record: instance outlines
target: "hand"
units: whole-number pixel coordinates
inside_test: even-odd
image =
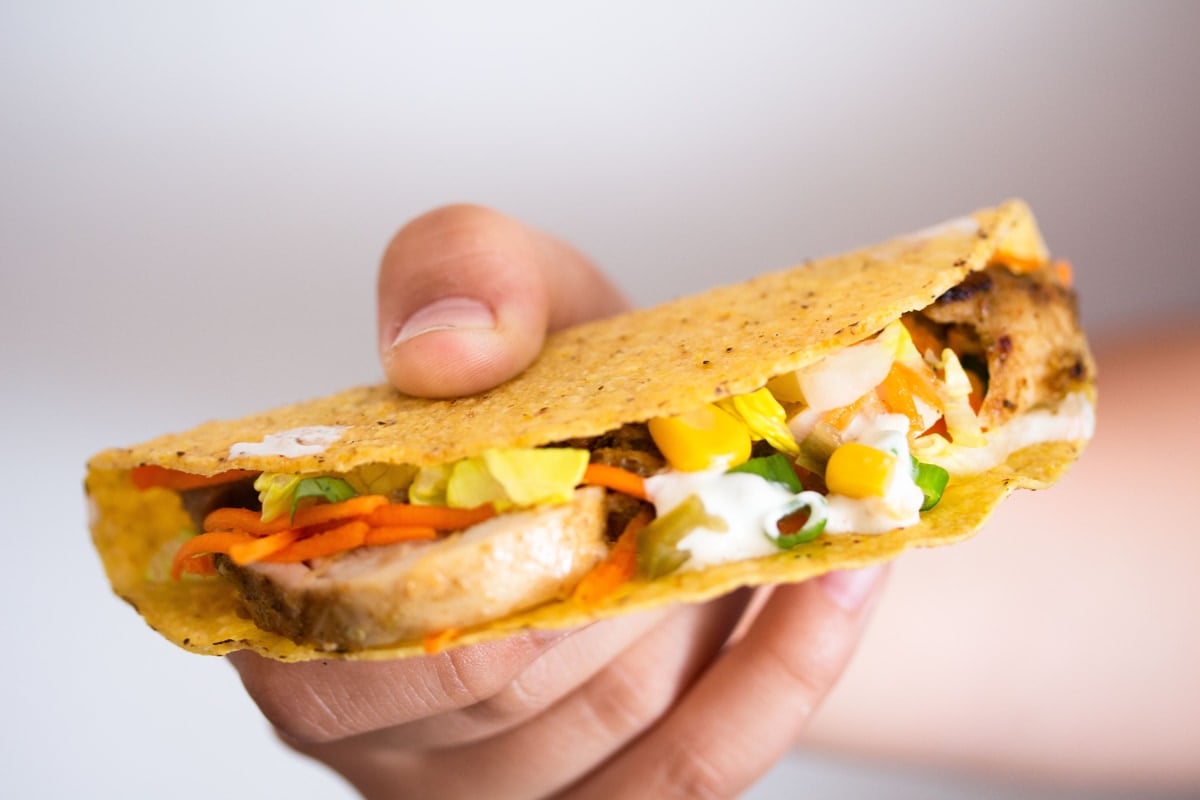
[[[401,661],[276,663],[245,652],[230,656],[249,692],[288,744],[338,770],[368,797],[531,797],[565,793],[573,797],[723,797],[736,794],[764,774],[792,743],[836,680],[857,643],[880,581],[879,570],[864,570],[761,591],[742,590],[708,604],[670,607],[600,622],[569,632],[542,632]],[[626,305],[620,293],[578,252],[545,235],[489,210],[466,206],[441,209],[413,221],[396,236],[384,258],[379,280],[379,334],[382,360],[391,383],[408,393],[443,398],[483,391],[521,372],[539,352],[546,331],[619,311]]]

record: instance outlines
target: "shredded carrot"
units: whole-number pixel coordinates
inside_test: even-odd
[[[904,415],[910,420],[910,427],[921,427],[923,421],[917,409],[911,392],[904,378],[896,368],[894,363],[885,380],[880,383],[876,389],[878,396],[890,411]]]
[[[249,541],[233,545],[229,549],[229,555],[236,564],[244,565],[260,561],[286,548],[301,537],[300,531],[293,529],[289,529],[265,536],[253,538]]]
[[[437,530],[432,527],[408,526],[373,526],[365,533],[363,545],[376,546],[392,544],[404,541],[429,540],[437,538]]]
[[[280,563],[293,563],[328,556],[363,545],[369,526],[363,520],[354,520],[332,529],[297,541],[263,559],[265,561]]]
[[[174,580],[178,580],[184,570],[184,563],[196,556],[201,556],[216,553],[228,553],[231,547],[237,544],[253,541],[253,537],[241,532],[211,532],[201,534],[186,541],[179,549],[174,556],[171,569],[171,576]]]
[[[277,533],[293,526],[286,515],[275,519],[267,523],[262,522],[260,512],[239,508],[219,508],[209,513],[204,519],[203,526],[205,531],[238,531],[257,536],[263,536]]]
[[[1060,259],[1053,262],[1053,267],[1059,283],[1068,288],[1072,287],[1074,282],[1073,269],[1071,263],[1066,260]]]
[[[628,523],[606,558],[584,576],[573,592],[573,599],[585,605],[594,605],[609,595],[619,587],[633,578],[636,573],[637,547],[637,538],[640,531],[651,521],[652,513],[648,508],[642,511]]]
[[[195,575],[203,577],[211,577],[216,575],[217,572],[212,554],[207,554],[190,558],[183,561],[181,569],[182,573]]]
[[[332,521],[367,516],[379,508],[388,504],[388,499],[381,495],[362,495],[337,503],[321,504],[299,509],[295,514],[291,524],[295,527],[300,528]]]
[[[230,470],[212,475],[199,475],[154,465],[146,465],[132,468],[130,477],[136,489],[163,488],[178,491],[183,491],[217,485],[256,476],[258,472],[243,470]]]
[[[645,482],[642,477],[634,473],[615,466],[597,463],[587,465],[583,480],[584,484],[600,486],[632,496],[643,501],[648,500],[645,488]]]
[[[934,408],[942,409],[943,403],[938,393],[937,380],[932,370],[928,365],[922,364],[924,369],[914,368],[907,364],[896,361],[893,365],[892,370],[898,373],[899,377],[903,380],[911,394]]]
[[[469,527],[494,516],[496,512],[490,504],[470,509],[462,509],[400,503],[391,503],[375,509],[367,518],[367,522],[374,527],[425,527],[441,530],[457,530]]]
[[[304,528],[314,525],[357,517],[365,517],[377,509],[388,504],[387,498],[379,495],[365,495],[348,499],[339,503],[321,504],[299,509],[290,521],[286,515],[264,523],[259,512],[235,508],[223,508],[215,510],[205,517],[204,525],[205,531],[224,530],[236,530],[259,536],[274,534],[290,528]]]
[[[867,403],[872,392],[867,392],[849,405],[830,410],[824,414],[823,421],[840,431],[845,429],[850,423],[854,417]]]
[[[1044,262],[1038,258],[1020,257],[1010,252],[996,253],[996,259],[1005,265],[1013,272],[1018,274],[1032,272],[1036,271],[1042,267]]]
[[[449,628],[442,631],[429,634],[424,637],[422,641],[422,646],[425,653],[429,655],[437,654],[458,636],[459,630],[455,628]]]

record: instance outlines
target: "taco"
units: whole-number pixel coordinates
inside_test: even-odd
[[[1094,366],[1078,321],[1068,264],[1051,260],[1027,206],[1013,202],[869,248],[554,333],[533,366],[484,395],[448,400],[413,399],[385,386],[366,387],[97,454],[87,465],[93,539],[115,591],[165,637],[191,651],[215,655],[246,648],[280,660],[395,657],[507,636],[530,628],[564,627],[667,603],[703,601],[739,587],[795,580],[893,558],[909,547],[952,543],[972,535],[1010,491],[1050,486],[1077,457],[1093,430]]]

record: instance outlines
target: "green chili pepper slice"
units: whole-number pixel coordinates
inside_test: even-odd
[[[679,549],[677,545],[690,531],[701,527],[716,531],[727,531],[727,524],[720,518],[709,514],[697,495],[691,495],[670,511],[654,520],[642,530],[637,539],[637,563],[639,575],[651,579],[658,578],[676,571],[690,558],[690,553]]]

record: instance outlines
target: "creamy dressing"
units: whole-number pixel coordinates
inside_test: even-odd
[[[871,417],[863,415],[854,420],[846,431],[847,441],[855,441],[896,455],[896,463],[889,476],[883,497],[854,498],[831,493],[826,498],[828,507],[825,533],[842,533],[879,534],[918,523],[924,498],[923,491],[913,482],[910,455],[906,436],[909,424],[906,415],[884,414]]]
[[[923,437],[914,442],[913,451],[920,460],[942,466],[953,476],[983,472],[1001,463],[1011,454],[1025,447],[1043,442],[1062,441],[1083,441],[1093,437],[1095,425],[1094,406],[1084,394],[1076,392],[1067,395],[1057,408],[1029,411],[1015,417],[1004,425],[985,432],[986,444],[979,447],[966,447],[954,444],[939,436]]]
[[[716,531],[702,527],[694,529],[677,544],[678,548],[691,553],[691,558],[682,566],[681,570],[691,570],[717,564],[769,555],[780,551],[764,530],[764,520],[795,497],[787,488],[756,475],[744,473],[726,473],[723,468],[698,472],[670,471],[646,479],[647,493],[660,518],[692,495],[699,498],[709,515],[720,517],[727,524],[727,531]]]
[[[339,440],[347,426],[305,426],[266,435],[261,442],[238,442],[229,447],[229,459],[241,456],[278,456],[293,458],[323,453],[330,445]]]
[[[720,518],[728,528],[722,531],[698,526],[676,544],[691,556],[680,569],[692,570],[727,562],[765,556],[780,552],[777,544],[766,532],[797,497],[784,486],[749,473],[728,473],[722,468],[698,472],[669,471],[646,479],[646,492],[661,517],[693,495],[700,499],[707,514]],[[877,534],[918,523],[924,493],[912,481],[906,434],[909,422],[904,415],[884,414],[857,418],[848,431],[853,440],[894,454],[897,459],[882,496],[858,499],[832,494],[825,498],[826,508],[813,509],[814,517],[826,516],[826,533]]]

